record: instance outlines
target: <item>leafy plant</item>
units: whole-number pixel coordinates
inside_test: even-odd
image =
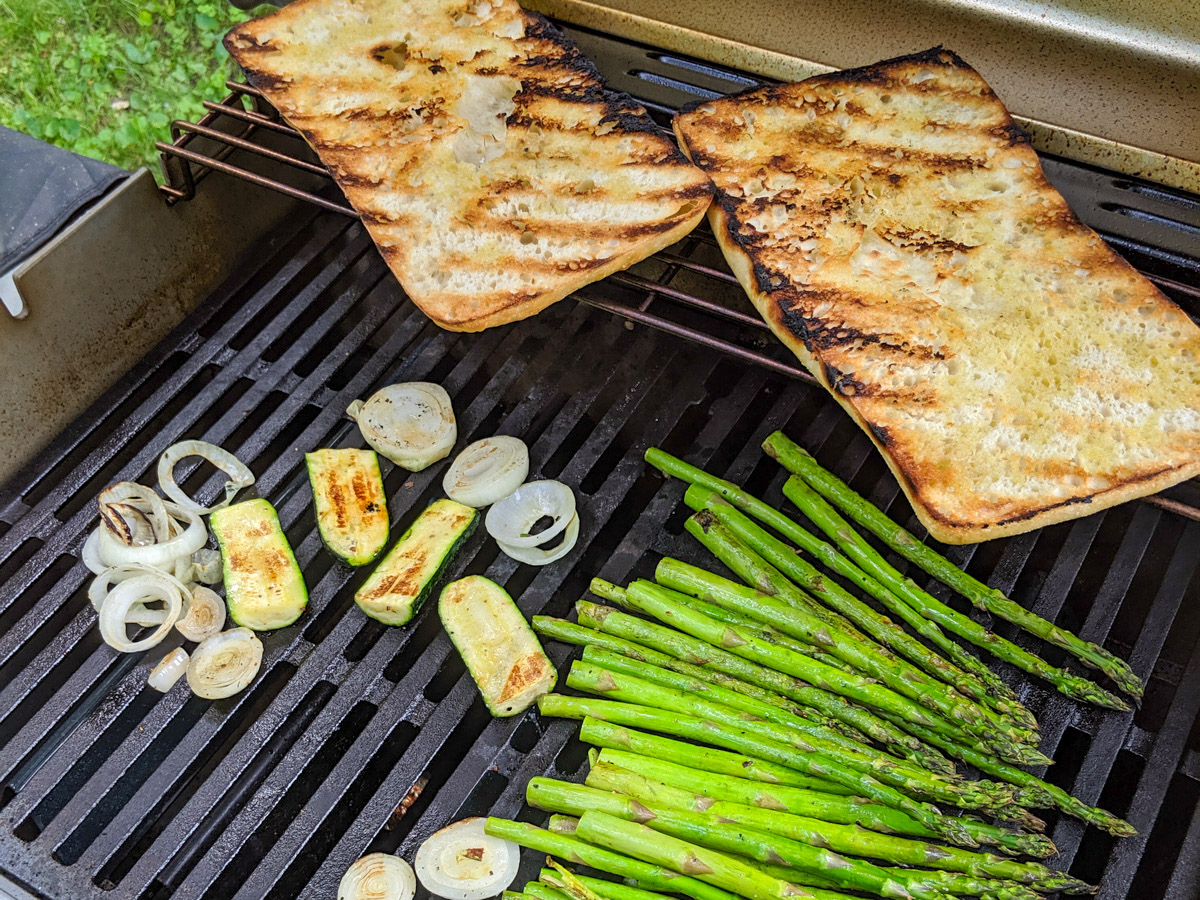
[[[69,149],[131,169],[146,165],[159,175],[155,140],[169,140],[169,121],[178,118],[194,119],[204,114],[202,101],[222,98],[227,92],[223,82],[236,71],[220,40],[234,23],[270,10],[267,5],[245,14],[223,0],[0,0],[0,123]]]

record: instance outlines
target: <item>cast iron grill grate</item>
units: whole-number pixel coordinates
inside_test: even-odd
[[[565,614],[594,574],[618,581],[649,574],[661,554],[703,560],[682,529],[681,485],[665,483],[640,462],[651,443],[723,472],[779,503],[782,478],[756,448],[764,435],[781,426],[852,483],[904,521],[910,512],[868,440],[823,393],[797,381],[782,355],[774,368],[750,365],[679,334],[625,326],[638,313],[711,331],[711,319],[663,291],[689,295],[724,270],[710,237],[698,236],[636,269],[632,286],[607,281],[587,294],[594,306],[559,304],[534,319],[475,335],[441,333],[408,304],[356,220],[316,207],[279,234],[0,493],[0,868],[36,892],[55,897],[330,897],[348,862],[370,850],[413,852],[423,838],[449,820],[485,813],[537,817],[523,805],[523,785],[534,774],[578,775],[586,757],[572,723],[526,714],[513,720],[491,720],[430,609],[407,629],[387,629],[358,614],[350,598],[365,574],[333,563],[316,534],[302,463],[305,448],[354,444],[346,404],[394,380],[441,381],[455,398],[463,442],[492,433],[520,434],[531,446],[532,474],[577,484],[583,525],[579,546],[565,561],[541,570],[517,566],[477,533],[451,574],[483,573],[508,587],[526,613]],[[1059,760],[1047,777],[1135,822],[1140,836],[1116,843],[1070,820],[1050,818],[1060,867],[1105,886],[1102,897],[1195,897],[1200,887],[1200,525],[1146,504],[1131,504],[1006,541],[952,550],[956,559],[1031,608],[1128,657],[1150,684],[1141,710],[1129,716],[1084,709],[1005,670],[1045,726],[1045,750]],[[310,609],[295,627],[266,635],[263,673],[244,695],[211,704],[178,689],[161,698],[144,684],[148,668],[169,643],[144,657],[115,655],[99,642],[85,595],[88,574],[76,558],[100,487],[119,479],[146,480],[161,449],[186,436],[221,442],[252,466],[261,493],[276,503],[311,590]],[[611,80],[665,109],[680,101],[679,83],[726,91],[744,85],[736,77],[593,34],[572,32]],[[1181,284],[1196,277],[1182,233],[1114,212],[1112,228],[1138,264]],[[395,537],[440,490],[440,466],[414,476],[385,464],[385,480]],[[1120,192],[1132,209],[1142,195],[1112,177],[1053,161],[1059,183]],[[1200,206],[1184,196],[1154,196],[1158,216],[1196,223]],[[186,478],[185,487],[214,497],[217,487],[204,469]],[[725,295],[703,294],[749,315],[733,285]],[[749,335],[745,353],[771,353],[771,343]],[[1196,291],[1180,287],[1175,298],[1194,305]],[[556,664],[567,660],[566,648],[550,645]]]

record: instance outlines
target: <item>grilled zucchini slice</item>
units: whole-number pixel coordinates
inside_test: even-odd
[[[557,673],[522,613],[505,589],[483,576],[470,576],[448,584],[440,594],[438,610],[443,625],[462,657],[488,708],[494,716],[505,717],[515,715],[528,707],[540,696],[552,690],[557,682]]]
[[[435,588],[438,577],[477,525],[478,515],[477,510],[444,498],[431,504],[402,536],[355,595],[355,601],[365,614],[387,625],[403,625],[408,623]]]
[[[257,631],[273,630],[292,624],[301,616],[308,602],[308,592],[300,569],[281,527],[274,507],[266,500],[257,499],[238,503],[211,513],[210,523],[221,547],[224,569],[224,584],[230,616],[236,624]]]
[[[306,454],[307,469],[314,496],[318,528],[323,541],[331,552],[351,566],[362,566],[374,560],[386,545],[389,525],[383,482],[376,453],[372,450],[351,449],[322,449]]]

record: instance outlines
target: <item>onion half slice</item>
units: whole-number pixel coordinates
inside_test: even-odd
[[[413,382],[386,386],[364,402],[356,400],[347,409],[348,416],[356,421],[364,437],[371,447],[391,461],[412,472],[420,471],[449,454],[457,438],[457,427],[450,397],[440,385],[424,382]]]
[[[164,493],[183,509],[195,514],[208,514],[229,505],[238,492],[255,483],[255,477],[249,468],[230,452],[216,445],[201,440],[186,440],[173,445],[166,450],[159,459],[157,470],[160,487]],[[205,507],[190,498],[174,480],[174,467],[180,460],[190,456],[197,456],[207,460],[231,478],[225,485],[225,499],[210,507]]]
[[[356,860],[347,870],[338,887],[338,900],[412,900],[416,890],[416,882],[412,867],[400,857],[384,853],[373,853]]]
[[[575,514],[576,503],[573,493],[568,486],[558,481],[544,480],[526,483],[491,506],[485,518],[485,529],[498,543],[512,547],[537,548],[550,542],[566,529]],[[552,525],[535,534],[530,531],[542,517],[552,518]]]
[[[186,640],[200,642],[221,632],[226,622],[226,606],[222,598],[214,591],[207,587],[198,586],[191,593],[191,601],[184,616],[174,626]]]
[[[479,508],[493,504],[517,490],[524,482],[529,470],[529,457],[527,445],[518,438],[500,435],[480,440],[468,445],[455,459],[444,476],[443,489],[451,499],[468,506]]]
[[[415,870],[421,884],[433,894],[446,900],[484,900],[497,895],[511,884],[516,876],[519,863],[519,847],[515,843],[486,834],[484,830],[485,818],[475,817],[462,820],[438,831],[425,841],[418,850],[415,859]]]
[[[193,652],[187,671],[187,679],[190,687],[196,695],[206,699],[223,699],[239,692],[249,685],[259,671],[263,649],[262,643],[250,628],[238,627],[208,638],[200,643]]]
[[[150,671],[147,681],[150,687],[163,693],[168,692],[185,674],[189,664],[189,657],[186,651],[181,648],[176,648],[166,655]]]

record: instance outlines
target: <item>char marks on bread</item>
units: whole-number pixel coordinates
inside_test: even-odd
[[[678,240],[699,222],[711,198],[712,186],[630,96],[608,90],[593,65],[552,25],[509,0],[297,0],[279,11],[232,29],[224,42],[251,82],[308,141],[335,178],[410,297],[438,324],[453,330],[475,331],[530,316],[584,285],[629,266]]]
[[[676,117],[675,130],[689,156],[714,179],[718,193],[709,215],[722,250],[765,321],[871,436],[934,538],[956,544],[1018,533],[1155,492],[1200,473],[1200,328],[1079,220],[1046,178],[1028,140],[982,77],[952,52],[937,48],[911,56],[699,104]]]

